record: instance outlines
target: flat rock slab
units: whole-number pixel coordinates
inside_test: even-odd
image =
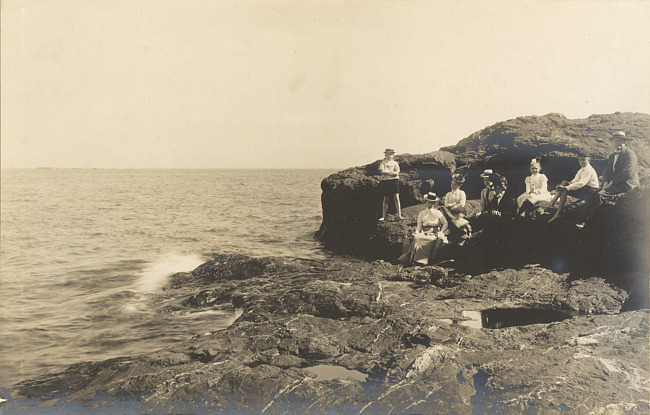
[[[81,402],[95,402],[98,406],[131,402],[140,411],[158,413],[341,413],[345,414],[426,413],[648,413],[648,310],[620,312],[628,294],[595,277],[571,282],[566,277],[538,267],[499,270],[476,276],[454,274],[437,267],[405,268],[380,261],[372,263],[339,259],[316,261],[222,255],[191,272],[174,275],[158,301],[160,313],[174,309],[197,310],[237,306],[242,315],[227,329],[200,335],[155,353],[75,365],[62,373],[22,383],[15,401],[28,406],[57,399],[55,407],[68,410]],[[565,316],[555,321],[533,324],[526,320],[530,309],[536,317],[552,313]],[[504,318],[493,328],[483,328],[481,314],[494,309],[507,310],[482,319]],[[325,367],[331,375],[318,374]]]

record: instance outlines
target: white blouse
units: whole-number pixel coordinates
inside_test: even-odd
[[[544,194],[548,193],[547,185],[548,179],[544,174],[538,173],[533,175],[526,177],[525,181],[526,187],[526,193],[540,194]]]
[[[462,207],[464,207],[466,203],[466,196],[465,192],[459,189],[448,192],[445,196],[444,201],[444,205],[447,207],[453,207],[459,205]]]
[[[431,209],[426,209],[420,212],[419,212],[417,220],[417,228],[415,229],[421,230],[422,226],[436,226],[440,224],[440,220],[444,215],[438,210],[433,208]]]

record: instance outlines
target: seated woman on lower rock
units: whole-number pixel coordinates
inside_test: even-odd
[[[447,242],[445,235],[448,226],[448,222],[438,208],[438,205],[441,200],[435,193],[431,192],[424,196],[425,202],[425,209],[421,211],[418,215],[416,228],[411,242],[408,238],[404,241],[404,254],[397,259],[404,264],[425,265],[433,265],[438,251],[442,244]]]

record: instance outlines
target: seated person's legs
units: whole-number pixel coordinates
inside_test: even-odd
[[[601,198],[600,192],[594,192],[589,194],[582,209],[579,213],[577,218],[576,223],[580,224],[585,222],[588,218],[589,219],[602,203]]]
[[[551,219],[548,221],[551,222],[557,219],[565,205],[567,196],[567,192],[566,188],[560,187],[562,188],[559,187],[553,202],[559,198],[559,204],[557,209],[555,213]],[[553,204],[549,205],[552,206]]]
[[[433,248],[429,257],[428,264],[429,265],[434,265],[438,250],[439,250],[443,242],[442,240],[438,239],[434,242]]]
[[[566,192],[566,189],[563,187],[567,185],[567,181],[563,181],[563,182],[559,184],[556,188],[556,191],[554,196],[550,201],[541,203],[542,208],[543,207],[548,208],[552,207],[559,198],[560,198],[563,191]]]
[[[528,213],[529,213],[535,210],[536,208],[534,204],[528,200],[525,200],[519,209],[518,214],[523,217],[524,216]]]

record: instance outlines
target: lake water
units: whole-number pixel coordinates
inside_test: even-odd
[[[335,170],[105,170],[83,169],[2,170],[0,282],[0,387],[7,387],[17,381],[63,370],[71,364],[153,351],[198,334],[225,327],[233,320],[232,311],[213,311],[208,319],[204,313],[161,313],[154,305],[166,278],[172,273],[191,270],[218,253],[239,253],[254,256],[275,256],[320,259],[328,256],[313,237],[322,220],[320,181]]]

